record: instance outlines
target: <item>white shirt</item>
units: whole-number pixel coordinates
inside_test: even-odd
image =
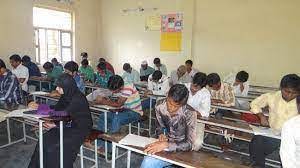
[[[250,86],[248,81],[247,81],[243,83],[244,89],[245,90],[241,91],[240,86],[240,85],[233,86],[233,82],[232,85],[232,86],[235,96],[243,97],[247,97],[248,95],[249,90]],[[249,105],[250,106],[248,101],[246,100],[241,100],[237,98],[236,97],[236,102],[235,102],[237,107],[239,107],[243,109],[249,109]]]
[[[191,84],[192,83],[188,83],[184,85],[188,88],[189,92],[188,104],[201,114],[202,117],[209,117],[211,104],[211,96],[209,90],[206,88],[205,87],[200,90],[194,95],[193,96],[191,90],[190,92]]]
[[[192,70],[188,73],[191,78],[193,78],[196,73],[200,71],[199,70],[192,68]]]
[[[299,133],[300,127],[300,115],[294,117],[287,121],[285,123],[282,129],[281,136],[281,140],[280,155],[283,168],[300,168],[300,131]]]
[[[158,67],[155,65],[154,64],[154,69],[157,70],[161,71],[162,73],[163,74],[167,76],[168,74],[167,75],[167,70],[166,65],[162,64],[160,65],[162,66]]]
[[[12,72],[18,79],[23,78],[26,80],[22,83],[21,82],[22,90],[23,90],[27,92],[28,91],[28,87],[27,83],[29,78],[29,73],[28,68],[24,66],[21,64],[15,68],[12,69]]]
[[[162,75],[162,78],[157,82],[153,82],[152,79],[152,74],[151,74],[148,79],[148,90],[153,91],[151,92],[155,95],[167,95],[168,92],[170,87],[169,88],[169,84],[168,77],[164,75]]]
[[[186,73],[182,76],[179,78],[178,77],[177,70],[173,71],[172,70],[170,77],[170,85],[181,84],[190,83],[192,80],[190,76],[189,77],[188,73]]]
[[[140,82],[140,75],[138,71],[134,69],[132,69],[131,73],[129,73],[125,71],[122,76],[122,77],[124,81],[124,82],[131,83],[136,83]]]

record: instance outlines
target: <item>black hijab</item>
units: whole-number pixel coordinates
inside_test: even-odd
[[[57,81],[57,86],[62,88],[64,93],[63,94],[61,98],[68,103],[70,103],[73,97],[76,95],[81,93],[77,86],[75,81],[71,75],[65,73],[61,75],[60,75]]]

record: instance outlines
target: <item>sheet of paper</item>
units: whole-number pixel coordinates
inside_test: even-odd
[[[29,118],[38,119],[44,117],[48,117],[44,115],[40,115],[24,114],[23,112],[31,110],[34,110],[29,108],[28,108],[26,109],[15,110],[5,115],[5,119],[7,117],[16,117]]]
[[[147,145],[156,141],[157,141],[157,139],[145,137],[132,134],[129,134],[120,141],[119,142],[120,144],[127,145],[135,146],[144,148]]]
[[[49,92],[37,91],[29,93],[32,95],[45,95],[49,94]]]
[[[6,113],[0,111],[0,122],[4,121],[6,118],[5,119]]]
[[[248,125],[252,128],[254,135],[260,135],[264,136],[269,137],[280,139],[280,133],[278,132],[273,131],[271,128],[261,127],[252,125]]]

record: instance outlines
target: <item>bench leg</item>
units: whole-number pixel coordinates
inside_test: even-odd
[[[26,126],[24,122],[23,123],[23,137],[24,135],[23,139],[24,137],[24,142],[26,142]]]
[[[131,128],[132,124],[130,122],[129,124],[129,134],[131,134]]]
[[[95,143],[94,147],[95,153],[95,167],[98,168],[98,158],[97,145],[97,139],[95,139],[94,143]]]
[[[80,148],[80,160],[81,168],[84,168],[83,159],[83,145],[81,145]]]
[[[112,168],[115,168],[116,154],[116,145],[113,141],[112,143],[112,163],[111,164]]]
[[[127,152],[127,168],[130,168],[130,163],[131,155],[131,151],[129,149]]]
[[[138,135],[140,135],[140,122],[138,122]]]

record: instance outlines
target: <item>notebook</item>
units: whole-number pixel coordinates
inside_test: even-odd
[[[124,137],[121,141],[118,142],[123,145],[128,145],[133,146],[140,147],[144,148],[145,146],[154,142],[158,140],[157,139],[145,137],[132,134],[128,134],[128,135]]]

